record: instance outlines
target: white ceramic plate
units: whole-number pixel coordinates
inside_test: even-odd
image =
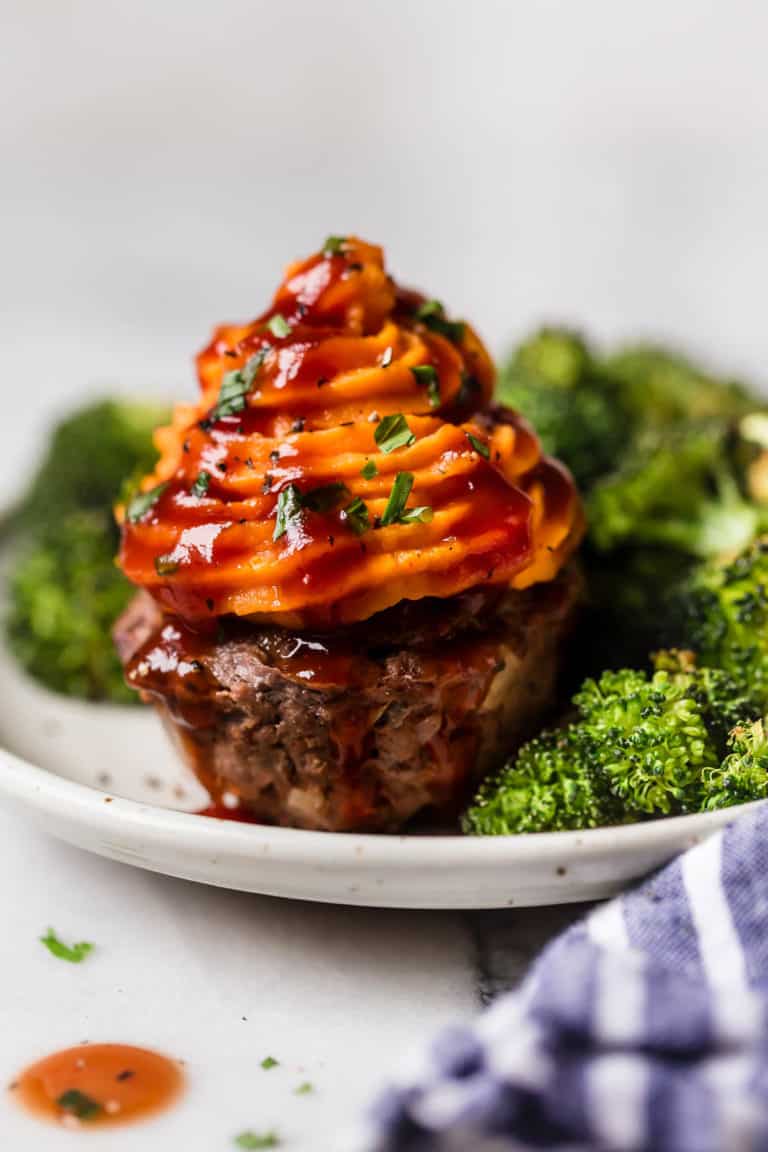
[[[219,821],[193,814],[206,803],[206,794],[177,758],[153,712],[84,704],[53,695],[22,675],[8,651],[0,645],[0,796],[50,833],[84,849],[143,868],[214,885],[279,896],[345,904],[418,908],[483,908],[561,903],[607,897],[733,818],[735,810],[590,831],[482,839],[453,836],[377,836],[309,832]]]

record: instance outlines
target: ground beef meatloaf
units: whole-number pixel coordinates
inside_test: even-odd
[[[477,590],[443,601],[433,599],[404,603],[342,633],[307,635],[222,618],[213,632],[194,631],[175,617],[163,616],[151,596],[140,592],[117,626],[116,639],[131,684],[154,702],[215,800],[227,796],[258,820],[312,829],[393,831],[420,813],[435,821],[451,821],[474,786],[507,750],[534,728],[551,703],[560,646],[572,612],[578,581],[571,568],[553,582],[524,591]]]
[[[116,631],[128,683],[157,705],[188,761],[213,798],[215,813],[310,829],[396,831],[417,817],[445,824],[453,819],[479,780],[538,726],[552,702],[561,644],[577,595],[572,560],[585,529],[581,503],[568,470],[544,453],[534,430],[520,415],[494,404],[494,362],[470,323],[450,317],[441,303],[397,284],[385,268],[383,250],[358,238],[333,236],[315,253],[289,267],[267,310],[246,324],[221,324],[198,357],[199,399],[175,406],[170,425],[157,431],[158,466],[116,511],[121,527],[120,567],[141,592]]]

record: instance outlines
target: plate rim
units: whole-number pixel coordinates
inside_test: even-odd
[[[124,829],[154,842],[176,838],[179,845],[204,841],[207,848],[227,853],[268,854],[276,861],[310,863],[314,860],[328,864],[336,855],[340,864],[390,868],[427,867],[444,862],[448,854],[451,864],[471,869],[511,860],[562,861],[575,854],[582,860],[602,857],[622,849],[652,850],[689,837],[691,844],[732,822],[742,813],[765,801],[756,801],[719,810],[581,830],[514,834],[504,836],[424,835],[329,832],[229,821],[128,799],[57,775],[54,771],[36,765],[0,746],[0,796],[48,816],[60,815],[64,805],[69,820],[113,834]]]

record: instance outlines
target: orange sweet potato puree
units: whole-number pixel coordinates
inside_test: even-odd
[[[251,324],[219,327],[197,361],[201,393],[198,404],[177,406],[172,424],[156,433],[160,459],[155,474],[143,480],[144,502],[117,509],[124,529],[119,563],[131,581],[148,589],[166,610],[193,621],[230,613],[288,626],[327,627],[362,620],[402,600],[448,596],[481,584],[527,585],[554,578],[583,533],[580,501],[567,470],[542,454],[535,434],[520,416],[490,406],[495,374],[489,355],[470,325],[449,321],[439,304],[397,286],[385,270],[382,249],[352,237],[334,239],[312,257],[289,267],[270,308]],[[387,418],[400,417],[400,444],[388,452]],[[410,487],[405,502],[391,497]]]

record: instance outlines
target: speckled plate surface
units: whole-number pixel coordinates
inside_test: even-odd
[[[728,821],[736,810],[577,833],[559,833],[487,839],[452,836],[373,836],[299,831],[221,821],[194,815],[206,802],[205,792],[177,758],[153,712],[91,705],[52,695],[22,675],[7,650],[0,648],[0,799],[63,840],[106,857],[162,873],[229,888],[307,900],[386,907],[441,908],[484,908],[564,903],[608,896]]]

